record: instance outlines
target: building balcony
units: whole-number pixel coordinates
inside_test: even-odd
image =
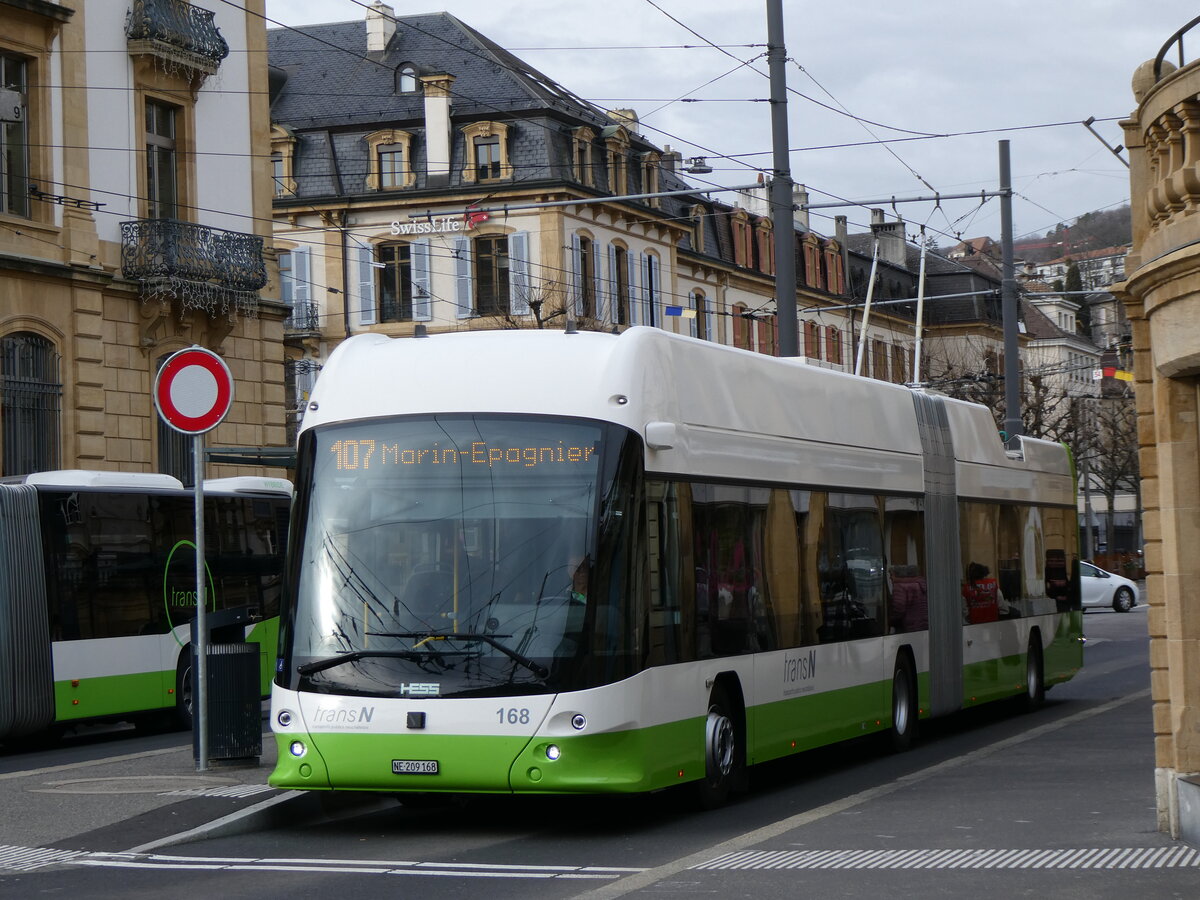
[[[124,277],[141,284],[143,300],[154,299],[164,303],[175,302],[187,309],[200,309],[210,314],[254,314],[258,307],[258,292],[267,282],[262,238],[254,235],[228,231],[171,219],[144,219],[122,222],[122,270]]]
[[[126,19],[126,33],[130,54],[153,56],[168,68],[179,67],[189,70],[201,78],[215,74],[221,62],[229,53],[229,47],[214,23],[214,13],[180,0],[132,0]]]
[[[285,333],[292,335],[310,334],[319,333],[321,329],[318,305],[312,301],[293,301],[291,312],[284,322]]]

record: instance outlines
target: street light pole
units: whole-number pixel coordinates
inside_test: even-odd
[[[1020,399],[1020,371],[1018,325],[1018,306],[1016,288],[1013,237],[1011,172],[1008,140],[1000,140],[999,145],[999,165],[1002,243],[1001,295],[1005,360],[1004,372],[1005,382],[1005,429],[1007,445],[1011,448],[1017,447],[1017,437],[1023,433]]]
[[[793,208],[793,183],[790,171],[786,84],[786,54],[784,35],[782,0],[767,0],[768,50],[773,157],[773,175],[770,192],[772,225],[775,253],[775,282],[776,322],[779,333],[779,356],[794,357],[799,355],[799,344],[796,302],[795,239]]]

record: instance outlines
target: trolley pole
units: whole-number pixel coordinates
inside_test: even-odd
[[[767,0],[768,40],[768,57],[773,155],[773,175],[770,194],[775,258],[775,277],[776,323],[779,330],[779,354],[782,358],[799,356],[796,298],[795,249],[793,203],[793,183],[790,171],[786,84],[786,53],[784,35],[782,0]]]
[[[1000,140],[999,145],[999,166],[1002,240],[1002,273],[1001,292],[1005,361],[1004,371],[1005,385],[1005,420],[1006,446],[1014,449],[1018,438],[1023,432],[1020,398],[1020,385],[1018,315],[1013,240],[1012,197],[1009,140]]]

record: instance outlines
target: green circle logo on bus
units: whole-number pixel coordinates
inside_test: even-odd
[[[196,600],[194,564],[195,542],[185,539],[176,542],[169,552],[164,569],[163,584],[163,598],[168,628],[173,635],[176,626],[175,617],[181,618],[180,625],[193,618]],[[192,554],[189,560],[188,579],[171,579],[171,568],[173,559],[177,551],[184,547],[191,548]],[[216,611],[216,598],[215,585],[210,568],[205,561],[205,570],[208,583],[206,597],[210,611]],[[175,634],[175,641],[182,647],[185,643]],[[187,585],[182,589],[178,588],[180,584]]]

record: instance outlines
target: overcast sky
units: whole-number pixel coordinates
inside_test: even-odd
[[[1128,203],[1128,170],[1080,123],[1088,117],[1111,145],[1124,143],[1117,121],[1135,108],[1130,87],[1132,72],[1200,11],[1191,0],[1019,0],[826,3],[813,0],[784,0],[789,87],[812,99],[788,94],[792,178],[809,187],[812,202],[915,197],[932,193],[955,194],[997,189],[999,139],[1011,141],[1016,236],[1039,234],[1086,212]],[[716,171],[695,184],[747,184],[772,165],[769,104],[766,56],[747,66],[740,64],[766,52],[766,0],[524,0],[520,4],[481,0],[393,0],[397,16],[446,10],[580,96],[605,108],[632,108],[640,115],[642,135],[659,146],[669,144],[688,157],[705,155]],[[999,200],[982,205],[974,200],[897,204],[913,235],[923,223],[944,247],[955,235],[1000,237]],[[363,19],[366,4],[348,0],[267,0],[267,17],[284,26]],[[915,137],[897,129],[936,135],[988,130],[985,134],[874,144],[878,140]],[[833,209],[813,218],[813,228],[831,234]],[[849,208],[852,230],[870,221],[865,209]],[[814,104],[813,99],[878,124],[865,124]],[[1200,25],[1188,45],[1200,47]],[[702,102],[668,102],[685,96]]]

